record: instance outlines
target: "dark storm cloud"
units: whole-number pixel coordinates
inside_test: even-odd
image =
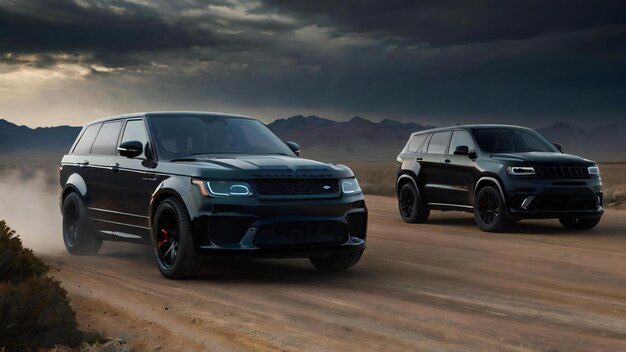
[[[143,50],[154,51],[190,47],[195,45],[220,46],[220,41],[208,30],[201,31],[176,21],[169,23],[144,7],[140,8],[136,5],[125,3],[119,8],[114,7],[116,2],[110,3],[112,7],[102,8],[94,6],[83,7],[73,2],[56,0],[50,1],[41,0],[24,3],[0,3],[0,52],[35,54],[50,52],[90,52],[104,54],[111,53],[122,53]]]
[[[566,32],[613,25],[624,25],[626,21],[626,2],[611,0],[571,0],[567,1],[541,0],[484,0],[480,1],[436,0],[389,0],[385,1],[351,0],[336,1],[332,0],[263,0],[262,11],[271,11],[295,15],[304,23],[328,26],[334,28],[336,36],[347,33],[367,33],[379,36],[403,37],[418,43],[426,43],[436,46],[442,46],[495,41],[524,39],[549,33]]]
[[[605,116],[610,122],[623,118],[626,105],[626,2],[615,1],[499,1],[403,0],[399,1],[345,0],[216,0],[154,1],[132,0],[44,0],[22,1],[0,0],[0,69],[10,72],[10,67],[53,67],[62,62],[86,68],[81,77],[113,92],[117,100],[126,92],[135,97],[126,106],[143,99],[146,105],[203,107],[213,103],[252,110],[258,107],[294,111],[329,111],[345,118],[357,113],[376,118],[388,117],[419,120],[426,123],[514,121],[521,118],[541,124],[547,116],[552,120]]]

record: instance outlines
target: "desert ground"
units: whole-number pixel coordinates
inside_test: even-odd
[[[521,221],[511,233],[499,234],[482,233],[475,226],[470,214],[434,212],[428,224],[406,224],[398,217],[395,199],[389,197],[367,196],[370,214],[368,247],[361,262],[350,271],[333,275],[317,273],[306,260],[265,260],[242,262],[211,262],[206,265],[201,276],[194,280],[170,281],[160,277],[149,248],[108,242],[97,257],[70,257],[64,253],[46,254],[45,258],[68,291],[83,328],[104,331],[107,335],[123,338],[136,351],[169,350],[270,350],[293,351],[363,350],[382,351],[626,351],[626,211],[609,210],[597,228],[587,232],[567,232],[555,221]]]
[[[427,224],[405,224],[399,217],[394,197],[373,195],[392,193],[396,169],[395,162],[345,162],[353,168],[365,191],[370,214],[367,251],[359,264],[348,272],[330,275],[316,272],[307,260],[264,260],[241,262],[208,262],[198,279],[172,282],[160,276],[149,247],[107,242],[97,257],[69,257],[61,242],[56,161],[46,164],[35,161],[16,167],[7,161],[0,164],[0,217],[15,229],[26,245],[44,258],[69,294],[82,329],[99,331],[112,338],[123,338],[134,351],[239,350],[329,351],[334,350],[479,351],[625,351],[626,347],[626,214],[624,208],[626,163],[601,164],[608,208],[599,227],[587,232],[565,231],[556,220],[522,221],[508,234],[491,234],[478,231],[470,214],[433,212]]]

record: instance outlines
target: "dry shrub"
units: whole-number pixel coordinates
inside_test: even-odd
[[[7,226],[5,220],[0,221],[0,282],[18,282],[33,277],[41,275],[47,272],[48,268],[44,263],[33,254],[32,250],[23,248],[21,240],[16,236],[14,231]]]
[[[50,348],[56,345],[78,346],[87,336],[78,329],[75,314],[70,306],[66,291],[60,287],[59,282],[45,275],[49,268],[33,254],[31,250],[23,248],[21,241],[4,221],[0,221],[0,350],[11,351],[21,351],[38,350],[42,348]]]
[[[69,304],[66,291],[60,287],[59,283],[46,276],[38,276],[16,283],[0,283],[0,346],[5,346],[9,350],[37,350],[41,348],[49,348],[60,344],[72,346],[80,345],[84,334],[78,330],[74,313]]]

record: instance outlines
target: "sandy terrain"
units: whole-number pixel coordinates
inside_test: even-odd
[[[589,232],[568,233],[555,221],[522,222],[509,234],[489,234],[478,231],[468,214],[434,212],[428,225],[409,225],[400,221],[393,198],[369,196],[367,200],[371,212],[368,248],[362,261],[351,271],[335,275],[325,275],[315,272],[306,260],[231,262],[211,263],[199,279],[186,281],[168,281],[160,276],[148,248],[108,242],[99,256],[92,258],[70,257],[64,254],[47,254],[46,259],[57,271],[55,275],[69,292],[83,328],[97,329],[111,336],[124,338],[136,350],[308,350],[317,351],[340,350],[516,351],[625,351],[626,345],[626,211],[609,210],[599,227]]]

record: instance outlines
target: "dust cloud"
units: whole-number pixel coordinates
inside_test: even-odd
[[[55,182],[58,178],[57,174],[58,170],[51,168],[24,169],[20,168],[3,169],[0,173],[0,219],[5,220],[10,227],[16,231],[25,246],[32,249],[36,254],[54,254],[65,251],[62,239],[61,228],[61,216],[57,199],[60,189],[59,183]]]

